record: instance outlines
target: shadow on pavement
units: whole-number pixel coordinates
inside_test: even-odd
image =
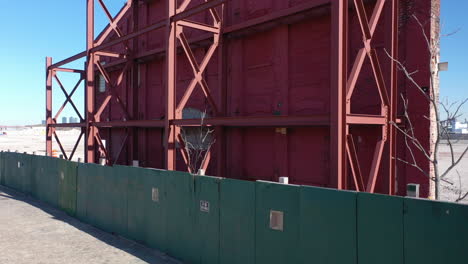
[[[122,237],[108,233],[88,224],[81,222],[77,219],[66,214],[66,213],[43,202],[35,199],[22,193],[1,185],[0,186],[0,201],[2,200],[11,199],[23,202],[35,207],[52,216],[52,219],[58,220],[66,223],[81,231],[86,233],[103,242],[113,247],[124,251],[148,263],[180,264],[182,263],[159,251],[151,249],[131,240],[126,239]]]

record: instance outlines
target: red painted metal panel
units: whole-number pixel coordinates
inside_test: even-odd
[[[207,173],[239,179],[277,181],[280,176],[288,176],[291,183],[356,189],[346,149],[356,154],[351,156],[352,163],[358,163],[363,183],[361,189],[394,194],[393,173],[396,171],[397,193],[404,194],[404,184],[411,182],[421,183],[423,195],[427,194],[428,181],[413,169],[397,164],[397,169],[392,171],[391,151],[404,156],[406,151],[401,147],[402,138],[393,136],[393,131],[386,124],[403,110],[395,105],[395,94],[403,93],[418,107],[410,113],[419,120],[415,125],[425,147],[429,148],[429,123],[418,117],[428,115],[429,109],[423,98],[399,75],[392,72],[393,65],[384,53],[384,49],[400,54],[399,59],[420,71],[415,78],[422,83],[428,81],[427,56],[423,49],[413,48],[423,44],[416,25],[404,19],[412,7],[422,16],[429,16],[430,0],[398,1],[401,7],[397,10],[397,0],[358,1],[294,0],[283,1],[265,0],[227,0],[223,8],[221,0],[193,0],[185,7],[181,1],[168,0],[134,4],[139,10],[128,10],[117,24],[122,35],[131,34],[124,43],[107,45],[118,41],[118,31],[114,31],[103,41],[105,49],[90,43],[88,49],[108,51],[129,56],[120,58],[102,57],[112,83],[117,82],[126,61],[131,60],[121,82],[116,85],[108,106],[102,111],[101,122],[115,122],[100,130],[101,136],[108,141],[110,157],[119,157],[118,163],[131,165],[133,157],[138,157],[141,166],[186,170],[178,143],[172,142],[177,137],[179,125],[198,125],[191,120],[179,120],[183,113],[176,111],[182,100],[186,107],[208,113],[207,125],[213,125],[218,136]],[[96,104],[88,109],[88,116],[98,110],[109,95],[96,92]],[[210,45],[218,45],[218,37],[223,50],[210,56]],[[152,121],[161,121],[160,128],[142,127]],[[87,130],[93,129],[93,117],[89,117]],[[144,33],[133,33],[135,22]],[[205,71],[201,65],[206,58],[210,59]],[[213,13],[220,13],[219,25],[213,17]],[[122,128],[121,124],[131,120],[129,128]],[[187,90],[192,82],[196,84],[192,93]],[[169,2],[174,6],[168,19]],[[94,137],[88,135],[88,142],[94,144]],[[351,134],[353,145],[346,148]],[[207,6],[215,9],[197,12]],[[398,75],[398,91],[394,78]],[[217,35],[218,27],[225,33]],[[375,151],[381,144],[383,152]]]

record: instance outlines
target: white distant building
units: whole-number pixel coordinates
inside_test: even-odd
[[[465,123],[459,122],[455,122],[454,127],[454,133],[467,134],[468,134],[468,122],[463,122]]]

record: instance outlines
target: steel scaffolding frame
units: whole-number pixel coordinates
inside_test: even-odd
[[[224,6],[230,0],[206,0],[201,4],[188,8],[192,0],[185,0],[178,6],[176,0],[167,0],[167,18],[143,28],[138,26],[138,5],[140,0],[128,0],[118,16],[112,17],[103,0],[97,0],[109,20],[109,24],[95,40],[94,23],[95,0],[87,0],[87,50],[55,64],[49,56],[46,61],[46,117],[47,122],[46,145],[47,155],[52,156],[52,142],[54,137],[65,158],[71,159],[83,135],[85,135],[85,162],[96,163],[98,150],[108,165],[116,163],[129,137],[137,141],[136,128],[161,128],[164,132],[165,169],[176,170],[176,143],[183,144],[180,132],[181,126],[200,126],[200,119],[182,119],[182,110],[197,86],[201,88],[214,113],[214,117],[204,119],[204,125],[215,127],[217,140],[218,164],[218,176],[225,175],[225,157],[226,145],[224,131],[226,127],[275,127],[279,128],[325,126],[330,128],[330,175],[332,187],[348,190],[351,182],[357,191],[375,192],[376,183],[384,156],[388,158],[388,189],[386,193],[395,194],[395,170],[395,130],[390,123],[396,121],[396,103],[397,75],[396,63],[392,61],[386,81],[375,50],[372,44],[377,25],[382,19],[383,11],[387,12],[385,24],[386,39],[389,55],[397,58],[398,42],[398,0],[377,0],[372,15],[369,20],[362,0],[315,0],[228,27],[224,26]],[[332,38],[330,115],[251,117],[226,117],[226,49],[222,42],[226,35],[238,33],[265,23],[281,23],[281,20],[320,7],[326,7],[331,10]],[[156,54],[166,54],[166,114],[164,120],[138,120],[137,109],[129,109],[115,90],[129,71],[132,75],[131,93],[136,93],[138,60]],[[370,62],[380,97],[380,115],[352,114],[351,109],[354,91],[366,57]],[[359,160],[350,126],[381,126],[381,137],[376,146],[368,181],[364,183]],[[348,73],[348,16],[351,11],[356,12],[362,33],[363,45],[355,59],[352,70]],[[180,101],[176,102],[176,59],[179,46],[183,51],[190,63],[194,76]],[[165,48],[139,52],[137,46],[137,37],[149,32],[166,29],[167,42]],[[110,157],[100,135],[100,129],[126,128],[126,134],[116,157]],[[214,53],[218,51],[221,96],[213,98],[203,74]],[[56,133],[58,127],[79,127],[82,131],[71,155],[67,155]],[[124,119],[119,121],[101,121],[100,116],[113,98],[118,102],[124,114]],[[52,82],[55,78],[67,99],[54,117],[52,111]],[[57,124],[57,118],[69,102],[80,117],[80,124]],[[80,80],[69,94],[55,73],[60,71],[80,73]],[[82,118],[71,98],[79,84],[85,80],[85,102],[86,114]],[[101,73],[109,87],[104,102],[100,105],[96,105],[95,73]],[[190,45],[201,41],[211,41],[209,48],[200,64],[196,61]],[[134,18],[132,32],[124,35],[118,24],[130,10]],[[188,18],[202,12],[209,12],[214,21],[211,25],[192,21]],[[85,57],[87,62],[84,70],[66,69],[61,66]],[[200,37],[188,40],[184,33],[184,28],[193,28],[207,32]],[[107,67],[122,66],[116,82],[112,82]],[[110,47],[124,43],[126,53],[122,54],[106,51]],[[105,65],[100,60],[104,57],[112,57],[118,59]],[[131,157],[138,157],[138,148],[134,146]],[[210,161],[209,157],[202,167],[206,170]],[[105,41],[114,32],[117,38]],[[185,162],[187,154],[182,152]],[[134,45],[130,49],[130,40]]]

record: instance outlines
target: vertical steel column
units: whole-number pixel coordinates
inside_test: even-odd
[[[140,78],[140,74],[139,65],[134,57],[135,57],[139,49],[138,45],[139,45],[138,37],[133,39],[132,56],[133,63],[132,64],[132,82],[131,86],[132,104],[132,116],[134,120],[139,120],[139,100]],[[131,160],[140,160],[139,153],[139,129],[134,127],[131,131],[132,144],[131,145]],[[139,1],[132,1],[132,7],[133,15],[132,13],[133,21],[133,32],[137,32],[139,28]]]
[[[331,60],[331,73],[330,112],[331,116],[330,135],[330,178],[332,181],[330,185],[339,189],[347,189],[346,176],[346,136],[347,132],[346,113],[346,100],[347,78],[347,37],[348,15],[348,0],[337,0],[332,2],[332,13],[331,17],[332,31],[331,43],[332,49]]]
[[[87,53],[86,76],[86,93],[85,97],[86,115],[86,125],[87,125],[85,161],[89,163],[95,163],[95,141],[96,129],[93,125],[95,110],[95,74],[94,70],[95,60],[95,55],[91,50],[94,46],[94,0],[87,0]]]
[[[395,183],[396,185],[396,162],[394,158],[396,155],[396,131],[394,126],[390,124],[388,127],[389,149],[389,175],[388,194],[393,196],[396,192]],[[391,6],[388,13],[391,33],[390,43],[391,47],[390,55],[394,58],[398,58],[398,11],[399,9],[398,4],[398,0],[391,0]],[[397,77],[398,79],[397,63],[393,60],[391,60],[391,74],[390,83],[389,87],[390,91],[390,101],[389,118],[389,122],[394,123],[396,122],[397,100]]]
[[[171,124],[171,120],[175,120],[175,113],[176,103],[175,99],[176,85],[176,64],[177,48],[176,44],[177,32],[177,26],[176,21],[172,21],[172,17],[176,14],[176,0],[167,0],[168,11],[167,32],[167,53],[166,58],[167,62],[166,91],[166,105],[165,128],[164,140],[166,169],[169,170],[176,170],[176,135],[175,126]]]
[[[223,32],[225,27],[221,27],[218,50],[218,82],[220,92],[219,93],[219,113],[222,117],[227,115],[227,48]],[[215,127],[217,143],[216,141],[217,165],[217,175],[220,177],[226,177],[226,154],[227,145],[226,138],[226,128],[222,126]],[[224,24],[225,13],[227,9],[227,3],[221,6],[221,19]]]
[[[53,123],[52,116],[52,83],[54,71],[50,68],[52,64],[52,58],[47,56],[46,61],[46,156],[52,156],[52,137],[54,128],[53,128],[49,126]]]

